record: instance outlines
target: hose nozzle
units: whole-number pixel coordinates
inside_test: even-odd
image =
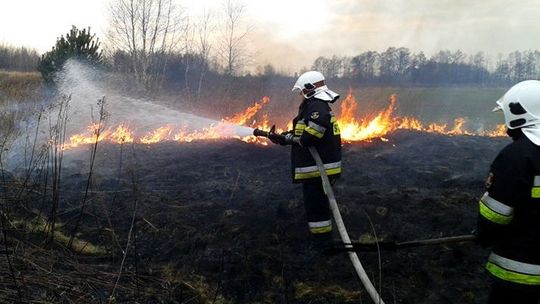
[[[273,125],[269,131],[266,131],[258,129],[254,129],[253,134],[255,136],[266,137],[268,138],[274,134],[275,134],[275,125]]]

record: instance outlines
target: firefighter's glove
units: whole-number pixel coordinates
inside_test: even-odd
[[[292,145],[294,142],[294,135],[292,133],[288,133],[284,135],[284,139],[285,145]]]
[[[269,133],[268,137],[273,143],[283,145],[290,145],[294,143],[294,136],[292,132],[292,131],[283,132],[279,135],[271,131]]]
[[[274,133],[270,133],[268,137],[273,143],[281,145],[289,145],[293,144],[294,140],[293,142],[294,135],[290,133],[285,134],[283,135],[279,135]]]

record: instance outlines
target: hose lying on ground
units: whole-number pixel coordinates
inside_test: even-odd
[[[323,163],[315,147],[309,146],[308,148],[315,161],[320,173],[324,190],[328,198],[332,213],[341,238],[343,243],[352,248],[351,241],[342,218],[334,195],[333,190],[323,165]],[[373,285],[363,267],[355,251],[349,251],[348,254],[351,261],[363,285],[369,294],[374,303],[379,304],[384,304],[384,302]]]
[[[308,148],[317,166],[320,173],[324,190],[328,198],[331,210],[341,238],[345,248],[352,248],[351,241],[342,218],[334,195],[333,190],[327,175],[322,161],[315,147],[309,146]],[[384,304],[384,302],[370,280],[361,263],[355,251],[349,251],[348,254],[351,261],[364,287],[375,304]],[[253,134],[255,136],[262,136],[267,138],[284,140],[284,136],[275,133],[275,125],[269,131],[265,131],[257,129],[254,129]],[[299,145],[298,138],[294,138],[294,143]]]

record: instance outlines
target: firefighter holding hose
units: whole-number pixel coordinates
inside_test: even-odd
[[[292,91],[299,91],[302,101],[299,108],[298,114],[293,120],[293,130],[283,133],[284,136],[268,136],[274,143],[284,145],[292,144],[291,153],[291,161],[293,182],[302,184],[304,203],[309,230],[314,237],[315,246],[323,251],[331,246],[332,240],[332,223],[329,202],[322,185],[321,175],[315,162],[307,147],[314,146],[323,162],[325,171],[332,182],[336,180],[341,174],[341,145],[340,130],[330,106],[338,99],[339,95],[328,88],[323,75],[316,71],[310,71],[301,75],[294,85]]]
[[[487,191],[481,199],[479,205],[478,237],[481,245],[494,247],[485,267],[493,278],[489,299],[489,304],[503,303],[540,304],[540,81],[528,80],[515,85],[498,101],[494,111],[503,110],[508,135],[514,140],[500,152],[491,165],[486,184]]]

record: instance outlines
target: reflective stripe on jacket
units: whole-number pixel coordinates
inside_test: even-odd
[[[307,147],[314,146],[317,150],[323,162],[327,174],[331,177],[337,177],[342,173],[341,164],[341,145],[340,130],[335,117],[328,103],[315,98],[311,98],[303,101],[299,109],[298,115],[293,121],[293,132],[294,136],[299,138],[300,145],[293,145],[291,153],[292,176],[294,183],[310,181],[320,178],[320,173]]]
[[[486,269],[494,276],[505,281],[527,285],[536,285],[540,286],[540,265],[525,263],[506,258],[495,253],[492,252],[486,265]]]
[[[526,136],[517,134],[513,142],[504,148],[495,159],[491,166],[489,176],[486,185],[487,191],[480,200],[479,205],[478,230],[480,243],[484,245],[493,246],[493,251],[486,266],[487,270],[496,278],[507,282],[524,285],[531,285],[540,287],[540,147],[531,142]]]

